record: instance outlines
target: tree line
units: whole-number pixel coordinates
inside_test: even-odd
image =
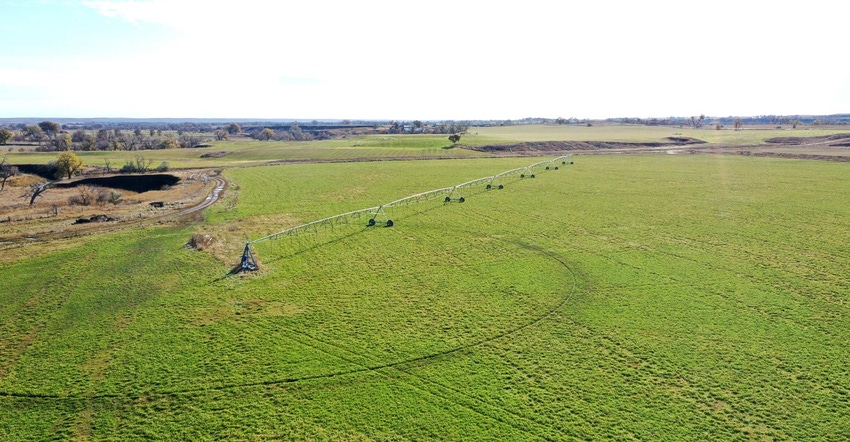
[[[71,132],[63,130],[59,124],[49,121],[45,121],[34,125],[24,125],[16,130],[0,129],[0,145],[6,144],[10,141],[21,143],[36,143],[36,151],[64,151],[68,150],[85,151],[128,151],[162,149],[190,148],[202,146],[209,138],[179,130],[176,135],[169,133],[164,134],[162,129],[150,129],[144,130],[137,128],[131,131],[116,128],[112,129],[100,128],[95,131],[91,130],[78,129]]]

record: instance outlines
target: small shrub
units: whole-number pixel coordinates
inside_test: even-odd
[[[112,204],[117,204],[119,199],[123,196],[123,194],[113,189],[110,189],[110,193],[108,202]]]
[[[139,156],[135,158],[135,161],[130,160],[126,161],[120,170],[121,173],[140,173],[144,174],[149,170],[152,160]]]
[[[98,188],[97,197],[97,204],[116,204],[118,200],[122,195],[121,193],[111,189],[102,188]]]
[[[120,172],[123,173],[137,173],[138,171],[135,164],[131,162],[127,162],[121,167]]]
[[[188,247],[201,251],[208,247],[212,245],[213,241],[213,237],[210,235],[197,233],[193,234],[187,244]]]
[[[70,197],[68,201],[70,205],[78,205],[87,206],[95,204],[101,205],[109,203],[114,204],[123,196],[121,193],[114,190],[96,186],[83,185],[77,186],[78,194]]]
[[[79,205],[88,206],[99,200],[100,189],[93,186],[83,185],[77,187],[78,193],[79,194],[69,197],[69,205]]]
[[[166,172],[169,170],[169,166],[168,162],[164,161],[163,161],[156,167],[156,171],[159,172]]]

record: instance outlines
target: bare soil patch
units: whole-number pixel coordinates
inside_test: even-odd
[[[776,137],[765,140],[766,143],[775,144],[796,145],[819,144],[828,144],[834,146],[846,146],[850,145],[850,134],[832,134],[834,135],[810,137]],[[830,143],[830,141],[835,141],[838,143]]]
[[[702,144],[706,143],[704,141],[688,137],[668,137],[666,142],[644,142],[640,143],[595,141],[558,141],[536,142],[527,142],[512,144],[479,145],[475,146],[462,146],[466,149],[483,152],[498,153],[506,152],[519,153],[542,152],[579,151],[585,151],[638,148],[658,148]]]
[[[231,152],[223,151],[217,151],[215,152],[211,152],[205,153],[200,156],[200,158],[221,158],[229,154]]]
[[[749,156],[777,158],[794,159],[817,160],[823,161],[850,162],[850,156],[832,155],[821,155],[800,153],[774,152],[762,152],[740,151],[741,155]]]

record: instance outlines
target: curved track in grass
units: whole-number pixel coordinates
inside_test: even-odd
[[[204,201],[197,205],[183,210],[174,214],[165,215],[169,217],[178,217],[192,213],[198,212],[215,204],[226,187],[226,182],[223,178],[216,177],[211,178],[215,183],[214,187],[207,196]]]
[[[468,350],[513,335],[538,324],[561,310],[573,298],[578,286],[578,278],[576,273],[564,260],[554,253],[537,246],[529,244],[522,244],[526,249],[552,260],[565,269],[567,277],[565,294],[553,308],[517,326],[478,340],[449,349],[397,361],[372,364],[364,364],[336,354],[339,359],[358,366],[357,368],[297,377],[275,379],[253,382],[244,382],[204,387],[169,390],[151,391],[141,394],[57,395],[0,391],[0,397],[55,400],[123,399],[132,400],[146,398],[168,396],[209,391],[219,391],[262,386],[269,386],[294,383],[376,371],[389,368],[396,368],[419,362],[431,360]],[[323,344],[335,347],[347,353],[356,354],[352,350],[324,341],[305,332],[292,330],[293,332]]]

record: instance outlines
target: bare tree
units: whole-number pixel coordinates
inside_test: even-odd
[[[7,159],[5,155],[0,163],[0,178],[2,178],[2,185],[0,185],[0,191],[3,191],[5,189],[5,185],[8,178],[20,174],[19,169],[15,166],[9,165]]]
[[[734,130],[737,131],[741,129],[742,127],[742,119],[739,117],[735,117],[733,120]]]
[[[145,159],[144,157],[138,156],[135,159],[137,171],[141,173],[146,173],[150,167],[153,160],[149,159]]]
[[[230,134],[238,134],[242,132],[242,130],[240,126],[236,123],[231,123],[227,125],[225,130]]]
[[[50,121],[43,121],[37,124],[42,130],[46,134],[51,137],[61,132],[61,126],[57,123]]]
[[[26,192],[22,197],[25,198],[30,198],[29,205],[32,206],[34,202],[37,197],[42,196],[42,194],[49,186],[52,182],[48,181],[43,183],[37,183],[31,184]]]
[[[11,131],[7,129],[0,129],[0,145],[5,145],[8,141],[14,137],[14,133]]]
[[[185,134],[179,137],[179,144],[181,148],[193,148],[203,143],[203,139],[199,137],[187,134]]]
[[[36,125],[29,125],[24,128],[24,135],[25,139],[28,139],[32,141],[41,141],[45,137],[44,132],[40,126]]]
[[[261,140],[267,141],[273,138],[275,134],[273,130],[269,128],[264,128],[263,130],[257,133],[256,139]]]
[[[66,133],[61,134],[56,134],[52,139],[51,143],[56,150],[70,150],[73,144],[71,135]]]

